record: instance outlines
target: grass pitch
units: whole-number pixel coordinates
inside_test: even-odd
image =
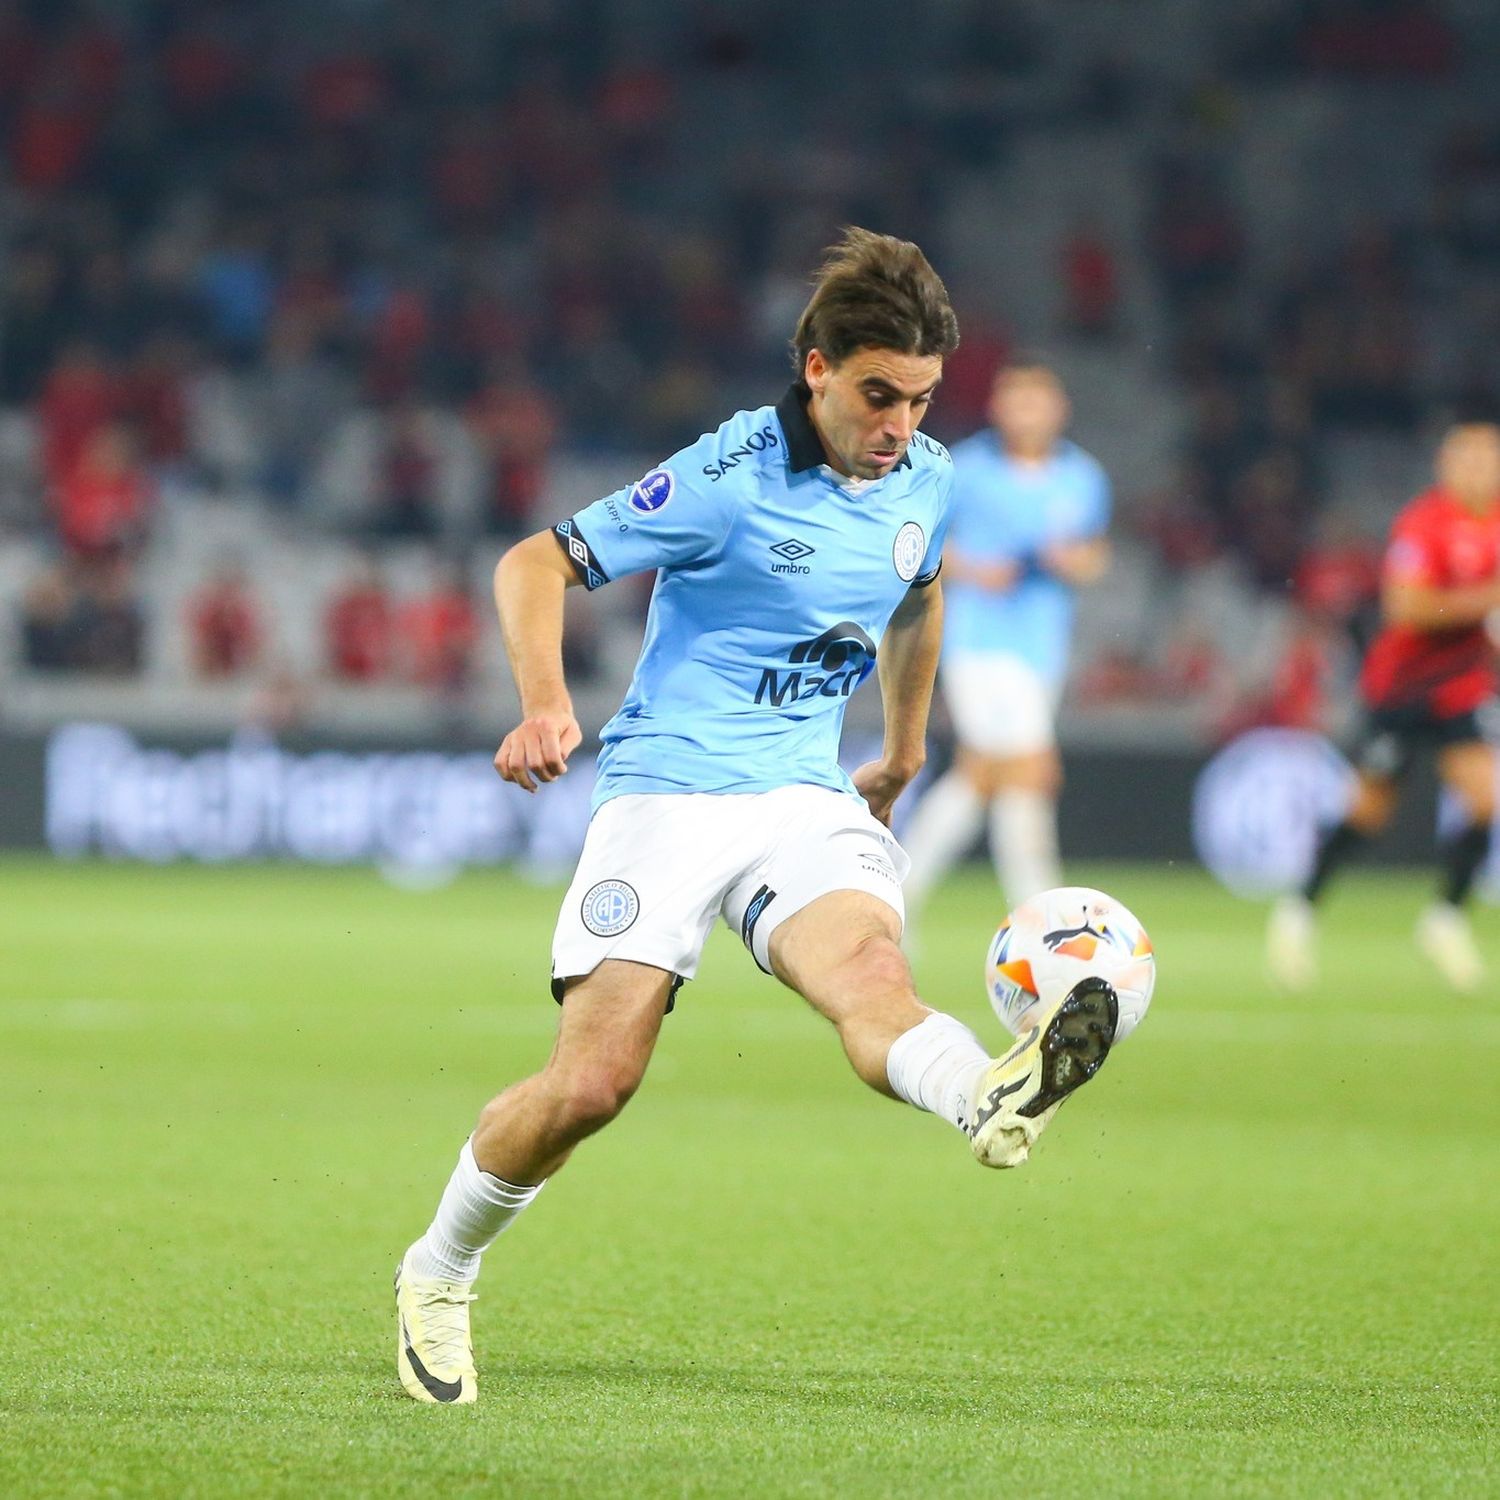
[[[1124,898],[1150,927],[1161,963],[1157,1002],[1142,1029],[1066,1109],[1022,1172],[985,1174],[949,1127],[864,1092],[847,1072],[832,1034],[720,932],[666,1027],[651,1076],[622,1119],[583,1150],[489,1258],[474,1311],[482,1401],[469,1409],[418,1407],[400,1394],[393,1371],[392,1265],[426,1221],[477,1108],[495,1088],[543,1060],[555,1019],[544,981],[557,894],[490,872],[426,895],[393,890],[368,873],[276,868],[166,870],[17,861],[0,865],[0,1196],[3,1218],[0,1495],[956,1496],[975,1495],[1464,1495],[1496,1492],[1499,986],[1462,1002],[1434,987],[1408,942],[1425,880],[1351,876],[1329,902],[1324,987],[1305,999],[1275,995],[1259,973],[1260,910],[1218,893],[1199,874],[1129,868],[1074,870]],[[999,1041],[978,977],[998,899],[978,871],[947,887],[926,924],[922,992]],[[1480,913],[1492,968],[1500,975],[1500,920]]]

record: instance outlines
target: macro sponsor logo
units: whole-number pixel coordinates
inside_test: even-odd
[[[877,647],[872,638],[855,622],[841,621],[814,639],[798,643],[788,654],[789,669],[763,668],[753,701],[776,708],[817,699],[846,699],[874,669]]]
[[[782,560],[772,564],[771,569],[772,574],[791,575],[809,575],[812,569],[800,561],[814,554],[815,548],[797,539],[789,539],[770,547],[770,551]]]
[[[716,460],[703,466],[702,471],[710,480],[716,482],[741,463],[763,452],[779,446],[779,439],[773,426],[768,425],[760,430],[750,433],[740,445],[720,454]]]

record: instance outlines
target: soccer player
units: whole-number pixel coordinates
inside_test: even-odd
[[[943,618],[938,575],[953,483],[948,452],[917,431],[958,333],[943,285],[916,245],[852,228],[829,252],[794,335],[795,382],[777,404],[739,413],[639,480],[507,551],[496,570],[496,604],[524,715],[495,756],[499,774],[530,792],[562,775],[581,738],[560,665],[564,590],[654,569],[656,578],[641,654],[624,704],[602,731],[592,823],[554,933],[552,991],[562,1005],[554,1051],[541,1071],[511,1086],[484,1107],[426,1231],[397,1268],[398,1369],[405,1390],[419,1401],[468,1402],[476,1396],[468,1307],[481,1255],[586,1138],[616,1117],[642,1080],[662,1023],[719,915],[736,931],[758,966],[797,992],[832,1023],[855,1074],[875,1090],[946,1118],[986,1166],[1019,1166],[1062,1100],[1097,1071],[1113,1040],[1118,1001],[1107,983],[1086,979],[1002,1058],[993,1061],[966,1025],[919,1002],[900,946],[904,855],[887,828],[892,803],[920,767]],[[883,753],[848,776],[836,760],[845,701],[875,671],[885,707]]]
[[[1289,987],[1303,987],[1316,975],[1314,908],[1335,869],[1387,825],[1396,807],[1401,779],[1418,753],[1433,752],[1439,778],[1463,810],[1464,824],[1445,846],[1440,897],[1420,915],[1416,932],[1419,947],[1452,986],[1471,990],[1484,972],[1463,907],[1488,853],[1495,806],[1495,762],[1478,717],[1496,691],[1497,679],[1487,617],[1500,608],[1500,422],[1464,420],[1449,428],[1437,453],[1436,485],[1409,503],[1394,521],[1384,562],[1381,598],[1383,625],[1364,658],[1359,687],[1367,714],[1352,799],[1342,821],[1322,832],[1311,873],[1299,892],[1273,905],[1267,935],[1267,958],[1273,976]]]
[[[942,875],[964,854],[987,816],[990,851],[1009,906],[1061,883],[1055,813],[1063,773],[1055,739],[1054,717],[1066,670],[1076,589],[1097,581],[1109,567],[1110,484],[1098,461],[1062,436],[1070,415],[1069,403],[1057,374],[1044,364],[1024,358],[999,371],[990,400],[991,426],[954,447],[955,510],[944,558],[947,609],[941,679],[957,742],[953,766],[922,799],[904,835],[911,865],[903,893],[914,916]]]

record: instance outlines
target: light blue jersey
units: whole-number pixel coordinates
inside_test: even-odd
[[[740,413],[630,486],[598,501],[553,529],[584,583],[591,589],[626,574],[657,570],[641,654],[623,706],[603,728],[594,805],[625,793],[754,792],[803,783],[854,792],[836,757],[848,697],[871,673],[884,629],[910,587],[928,584],[938,575],[952,492],[952,462],[943,446],[919,433],[894,471],[867,485],[836,482],[795,385],[778,405]]]
[[[955,476],[954,512],[949,537],[956,551],[978,562],[1020,561],[1024,571],[1014,588],[1000,593],[953,580],[945,588],[945,650],[952,653],[1003,651],[1021,657],[1051,685],[1064,677],[1073,616],[1073,589],[1043,568],[1038,560],[1043,549],[1057,542],[1085,540],[1105,533],[1111,505],[1109,481],[1097,461],[1071,442],[1060,442],[1049,458],[1040,464],[1021,463],[1007,455],[992,431],[984,430],[956,445],[952,454]]]

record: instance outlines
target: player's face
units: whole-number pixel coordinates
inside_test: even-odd
[[[812,392],[809,413],[833,468],[844,475],[870,480],[882,478],[897,465],[928,409],[942,371],[942,357],[910,355],[880,348],[861,348],[834,366],[815,348],[808,355],[803,376]]]
[[[1059,380],[1048,370],[1015,369],[1002,372],[997,379],[991,396],[990,413],[993,422],[1006,446],[1024,451],[1046,451],[1057,441],[1066,426],[1069,416],[1069,404]]]
[[[1439,481],[1443,488],[1463,503],[1478,508],[1486,508],[1500,502],[1500,427],[1485,422],[1454,427],[1445,438],[1439,451],[1437,468]]]

